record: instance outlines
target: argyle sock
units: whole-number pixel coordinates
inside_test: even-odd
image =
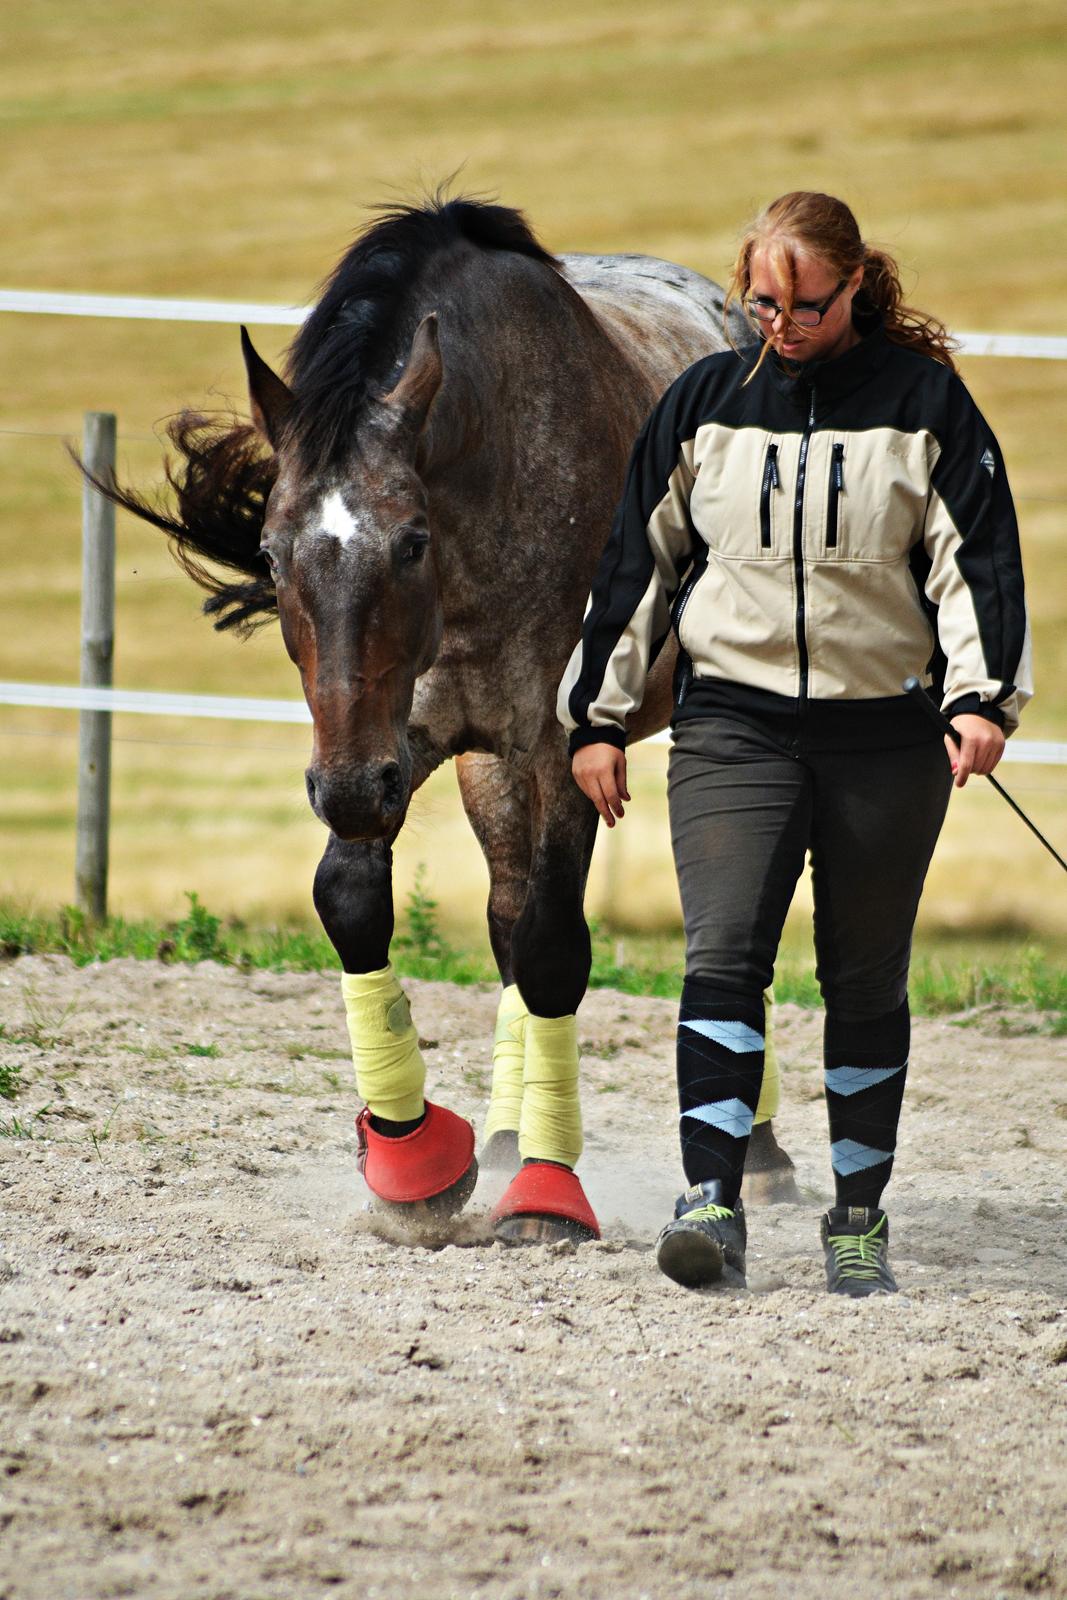
[[[871,1019],[847,1021],[827,1011],[824,1030],[824,1051],[826,1096],[837,1205],[877,1207],[892,1169],[910,1045],[910,1014],[907,998],[896,1010]]]
[[[677,1035],[677,1069],[683,1170],[691,1185],[718,1178],[723,1186],[723,1203],[733,1207],[740,1191],[749,1136],[759,1098],[764,1066],[764,1003],[761,993],[746,998],[727,994],[702,979],[687,977],[683,987]]]

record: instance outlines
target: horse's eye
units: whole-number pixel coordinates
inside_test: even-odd
[[[269,572],[273,575],[276,569],[275,557],[267,545],[261,545],[259,548],[259,554],[264,561],[267,567]]]
[[[404,531],[398,547],[398,556],[401,563],[407,565],[416,564],[422,560],[429,545],[430,539],[429,534],[426,530],[417,528],[409,528]]]

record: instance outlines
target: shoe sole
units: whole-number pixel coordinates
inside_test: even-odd
[[[701,1229],[679,1227],[661,1236],[656,1248],[657,1265],[666,1276],[684,1287],[695,1288],[719,1282],[723,1277],[724,1257],[722,1245]]]
[[[890,1287],[881,1283],[847,1286],[843,1283],[839,1283],[833,1286],[828,1286],[828,1292],[835,1297],[856,1299],[891,1295],[900,1291],[897,1286]]]

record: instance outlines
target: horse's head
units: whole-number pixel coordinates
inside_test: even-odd
[[[311,466],[294,419],[299,402],[287,385],[263,362],[243,333],[253,419],[274,448],[279,472],[267,506],[261,546],[276,587],[279,618],[286,648],[299,670],[314,726],[314,744],[305,782],[313,811],[338,837],[348,840],[390,837],[400,825],[410,799],[412,762],[406,731],[416,679],[434,660],[441,636],[441,612],[425,490],[417,470],[418,443],[443,377],[434,316],[419,325],[404,369],[391,391],[369,401],[351,444],[327,466]]]

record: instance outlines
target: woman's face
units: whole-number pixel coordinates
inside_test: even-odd
[[[830,358],[841,354],[859,340],[852,323],[852,301],[862,281],[862,268],[857,268],[838,293],[816,327],[800,327],[782,312],[757,324],[763,334],[786,359],[796,362]],[[820,306],[837,290],[840,280],[831,267],[817,257],[798,250],[795,255],[794,313],[805,307]],[[753,253],[750,265],[749,299],[782,304],[787,286],[780,281],[766,253],[757,249]]]

